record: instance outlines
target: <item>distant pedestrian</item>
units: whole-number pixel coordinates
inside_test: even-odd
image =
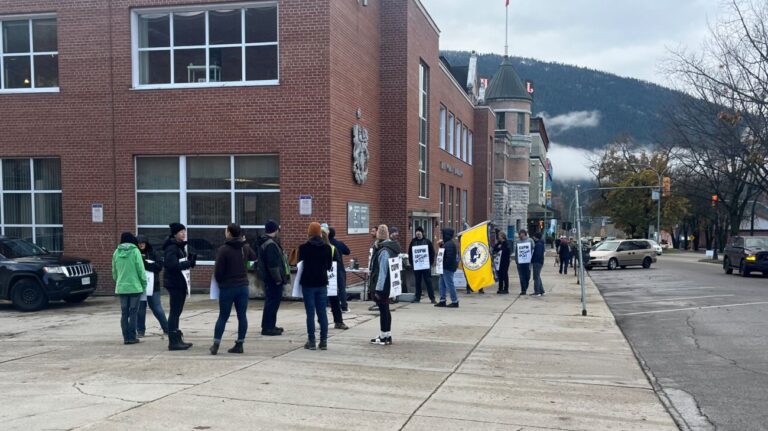
[[[233,304],[235,308],[238,321],[238,335],[234,346],[227,351],[231,353],[244,353],[243,346],[248,327],[247,312],[249,297],[249,281],[247,275],[247,262],[256,260],[257,257],[251,248],[247,246],[242,235],[242,230],[239,224],[230,223],[225,230],[225,244],[218,248],[215,259],[214,277],[219,287],[219,315],[215,326],[213,343],[209,350],[212,355],[217,355],[227,322],[230,316]]]
[[[570,260],[569,264],[572,268],[576,269],[576,263],[578,252],[577,243],[575,239],[573,238],[569,238],[569,254]]]
[[[409,246],[408,252],[411,265],[414,265],[415,292],[414,303],[419,303],[422,295],[422,283],[426,285],[428,296],[432,304],[436,303],[434,292],[431,280],[431,268],[434,264],[435,256],[435,251],[432,242],[424,236],[424,229],[420,226],[415,228],[415,236],[412,240]],[[428,256],[429,268],[418,270],[415,269],[415,262],[413,250],[414,247],[426,247]]]
[[[308,229],[308,241],[299,247],[299,262],[302,262],[303,269],[300,281],[306,314],[306,321],[308,340],[305,344],[305,349],[316,350],[316,344],[314,318],[316,314],[320,324],[320,339],[319,348],[327,351],[328,322],[326,308],[328,300],[327,294],[328,282],[328,272],[332,267],[332,248],[323,241],[322,236],[321,225],[316,222],[311,222]]]
[[[265,225],[264,235],[257,240],[257,251],[258,255],[257,268],[257,276],[263,281],[265,299],[261,325],[261,334],[265,336],[281,336],[284,328],[277,326],[277,315],[282,299],[284,287],[290,280],[289,269],[279,238],[280,229],[278,223],[269,219]]]
[[[145,292],[147,284],[146,274],[142,258],[137,246],[136,238],[130,232],[126,232],[121,235],[120,243],[112,256],[112,274],[115,285],[115,292],[120,299],[121,311],[121,327],[124,344],[135,344],[139,342],[137,335],[137,315],[141,295]]]
[[[180,223],[170,223],[170,235],[163,246],[164,254],[164,286],[168,290],[170,299],[170,310],[168,319],[169,341],[169,350],[185,350],[191,348],[193,344],[184,342],[183,333],[179,328],[180,315],[182,314],[188,292],[191,288],[191,275],[190,270],[196,266],[197,254],[186,252],[187,240],[187,234],[186,227]]]
[[[325,243],[331,247],[332,261],[336,263],[336,272],[335,276],[336,282],[336,293],[332,295],[328,291],[328,303],[330,306],[334,322],[334,328],[345,330],[349,329],[343,320],[343,314],[340,300],[338,287],[339,283],[339,278],[338,274],[343,265],[343,259],[341,254],[330,241],[330,228],[326,223],[321,225],[322,238]]]
[[[336,249],[340,253],[338,273],[337,275],[338,279],[338,289],[340,305],[343,313],[349,312],[347,300],[346,285],[347,280],[345,267],[343,261],[343,256],[347,256],[351,254],[351,251],[345,243],[337,239],[336,238],[336,231],[333,227],[329,227],[329,234],[328,234],[330,242]]]
[[[515,259],[521,288],[520,295],[526,295],[529,286],[531,275],[531,257],[534,247],[533,241],[529,238],[525,229],[520,229],[518,236],[518,240],[515,244]]]
[[[153,278],[152,295],[147,295],[145,300],[140,302],[138,312],[137,329],[139,338],[144,337],[146,330],[146,310],[148,306],[158,321],[164,334],[168,334],[168,322],[162,305],[159,279],[162,265],[158,260],[153,248],[145,235],[137,235],[138,247],[142,257],[146,274],[153,274]],[[147,292],[149,292],[149,286],[147,286]]]
[[[440,293],[440,300],[434,307],[440,307],[459,308],[459,303],[454,282],[454,275],[458,268],[458,261],[459,257],[457,247],[453,240],[454,234],[454,230],[450,228],[443,228],[442,233],[443,239],[437,244],[444,249],[443,260],[443,272],[440,277],[440,283],[439,287]],[[446,305],[446,295],[450,293],[451,304]]]
[[[567,274],[568,269],[570,260],[570,247],[568,243],[564,237],[563,237],[560,242],[558,249],[558,253],[560,262],[559,274]]]
[[[374,287],[374,298],[379,307],[380,317],[380,335],[370,340],[371,344],[386,345],[392,345],[392,335],[391,330],[392,320],[389,300],[391,292],[391,282],[389,262],[389,258],[396,258],[400,253],[400,247],[398,243],[390,239],[388,227],[385,225],[380,225],[377,231],[377,238],[376,249],[373,257],[370,278],[370,282]]]
[[[545,245],[541,238],[541,233],[534,233],[534,246],[532,260],[531,262],[533,271],[534,291],[533,296],[540,297],[545,295],[543,284],[541,278],[541,272],[544,264],[545,256]]]
[[[499,267],[497,271],[497,275],[499,286],[497,294],[509,294],[509,269],[511,258],[511,252],[509,242],[505,233],[501,232],[498,232],[496,241],[494,247],[494,254],[499,255]]]

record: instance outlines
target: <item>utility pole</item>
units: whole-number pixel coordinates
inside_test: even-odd
[[[579,269],[578,278],[581,290],[582,316],[587,316],[586,303],[586,298],[584,276],[584,266],[582,249],[581,238],[581,212],[579,202],[579,196],[580,186],[577,186],[575,193],[576,214],[577,242],[577,247],[579,259]]]

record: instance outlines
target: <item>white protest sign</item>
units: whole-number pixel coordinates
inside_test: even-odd
[[[212,275],[211,279],[210,288],[210,299],[214,300],[219,299],[220,295],[220,290],[219,285],[217,281],[213,275]]]
[[[338,290],[337,267],[337,262],[334,261],[332,264],[332,269],[327,272],[328,276],[328,281],[327,296],[331,297],[338,296]]]
[[[517,263],[522,264],[526,264],[531,262],[532,258],[532,250],[531,243],[527,241],[523,242],[519,242],[517,245]]]
[[[457,288],[466,288],[467,286],[467,281],[465,275],[463,271],[456,271],[454,274],[454,286]]]
[[[300,282],[303,271],[303,261],[297,262],[297,270],[293,285],[292,294],[291,296],[297,298],[303,298],[303,294],[302,289]]]
[[[495,256],[493,262],[494,268],[497,272],[500,268],[501,254],[500,253]]]
[[[401,278],[402,264],[402,260],[398,257],[388,259],[390,280],[390,298],[395,298],[402,294],[402,282]]]
[[[412,248],[413,258],[413,266],[415,271],[426,270],[430,270],[429,255],[428,245],[421,245],[419,246],[415,246]]]
[[[437,255],[435,269],[435,273],[438,274],[443,274],[443,265],[445,249],[444,248],[440,248]]]
[[[141,301],[147,301],[147,297],[153,295],[154,285],[154,273],[149,271],[146,271],[147,286],[146,287],[145,292],[141,295],[140,300]]]

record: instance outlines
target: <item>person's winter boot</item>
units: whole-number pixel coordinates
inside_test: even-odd
[[[327,340],[321,339],[318,347],[319,347],[320,350],[327,350]]]
[[[182,344],[181,339],[178,331],[174,331],[169,333],[169,344],[168,349],[172,351],[179,350],[185,350],[189,349],[192,345]]]
[[[179,339],[180,344],[185,345],[189,348],[193,346],[193,344],[191,343],[186,343],[183,338],[184,333],[180,330],[175,331],[177,332]]]
[[[437,307],[446,307],[446,303],[445,301],[441,301],[439,302],[433,306]]]
[[[447,308],[459,308],[459,304],[458,302],[454,302],[448,305],[447,304]]]
[[[210,350],[211,355],[217,355],[218,350],[220,346],[220,344],[216,342],[214,342],[210,348],[209,350]]]
[[[234,346],[230,349],[228,349],[229,354],[230,353],[237,353],[241,354],[244,353],[243,348],[243,341],[236,341]]]

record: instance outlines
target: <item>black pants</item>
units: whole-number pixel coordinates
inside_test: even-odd
[[[420,300],[422,293],[422,281],[426,286],[428,295],[431,301],[435,300],[434,290],[431,281],[431,271],[428,269],[424,270],[414,271],[415,285],[415,299]]]
[[[329,296],[328,299],[332,313],[334,323],[343,323],[342,310],[340,296]]]
[[[527,264],[517,264],[517,269],[521,286],[521,293],[525,294],[529,286],[531,275],[531,264],[529,263]]]
[[[342,311],[343,310],[348,310],[347,296],[346,291],[346,273],[343,269],[339,268],[337,282],[338,296]]]
[[[179,329],[179,320],[183,310],[187,294],[186,289],[174,289],[172,290],[168,290],[170,302],[170,310],[168,320],[168,328],[169,332],[173,332]]]
[[[570,258],[566,255],[561,255],[560,258],[560,267],[559,272],[562,274],[567,274],[567,270],[569,265]]]
[[[509,290],[509,264],[504,265],[500,265],[498,272],[499,284],[499,291],[508,292]]]
[[[384,297],[383,300],[377,302],[379,308],[380,316],[380,330],[383,332],[387,332],[391,331],[391,325],[392,321],[389,301],[389,297]]]
[[[265,300],[261,324],[262,330],[273,330],[276,326],[277,314],[281,303],[283,292],[283,285],[275,285],[272,281],[267,281],[265,284]]]

